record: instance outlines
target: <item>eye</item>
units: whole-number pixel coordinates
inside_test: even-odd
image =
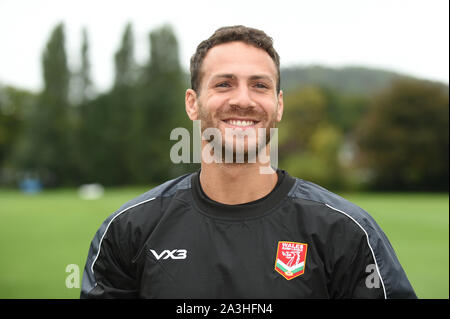
[[[215,87],[223,88],[232,86],[227,82],[222,82],[217,84],[216,83]]]
[[[262,83],[257,83],[256,82],[255,87],[263,89],[267,89],[268,87],[266,84]]]

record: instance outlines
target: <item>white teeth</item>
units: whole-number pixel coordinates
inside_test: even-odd
[[[227,123],[232,125],[241,126],[250,126],[254,125],[254,122],[253,121],[249,121],[233,120],[228,120]]]

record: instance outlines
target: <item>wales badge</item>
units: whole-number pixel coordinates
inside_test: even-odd
[[[276,259],[275,264],[275,270],[285,278],[285,279],[290,280],[303,274],[305,270],[305,266],[307,249],[307,244],[294,242],[284,241],[279,241],[278,243]]]

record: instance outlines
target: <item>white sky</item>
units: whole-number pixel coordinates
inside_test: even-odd
[[[111,85],[114,71],[113,56],[118,48],[125,25],[129,20],[133,25],[136,47],[136,59],[141,64],[148,58],[149,46],[148,33],[165,22],[172,25],[179,41],[181,63],[187,69],[190,58],[199,42],[207,38],[220,26],[241,24],[262,29],[274,39],[275,46],[281,57],[282,66],[297,64],[317,64],[334,67],[356,65],[387,69],[429,79],[449,83],[449,0],[443,0],[274,0],[236,0],[216,1],[198,0],[184,1],[166,0],[160,1],[140,0],[0,0],[0,83],[13,85],[37,91],[42,87],[41,56],[51,31],[58,22],[65,22],[66,46],[71,69],[78,67],[82,26],[88,27],[92,76],[98,91],[107,90]]]

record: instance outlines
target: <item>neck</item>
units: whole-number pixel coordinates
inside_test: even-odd
[[[270,173],[262,174],[260,169],[262,165],[258,161],[255,163],[244,163],[240,164],[230,163],[212,163],[208,164],[203,161],[201,165],[200,183],[203,190],[208,197],[217,202],[230,205],[234,205],[246,203],[262,198],[272,191],[277,183],[278,177],[275,171],[270,167]]]

